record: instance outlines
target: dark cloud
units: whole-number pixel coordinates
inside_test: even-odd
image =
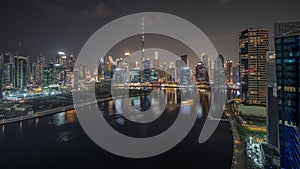
[[[105,5],[106,4],[100,3],[98,4],[94,7],[90,9],[85,9],[80,12],[80,17],[83,18],[102,18],[107,16],[111,14],[112,12],[112,10]]]
[[[112,10],[108,6],[103,3],[94,2],[90,2],[88,6],[85,1],[79,0],[70,0],[72,1],[64,0],[57,1],[39,0],[34,0],[34,5],[39,8],[47,12],[57,15],[66,19],[70,19],[71,20],[75,18],[78,19],[86,19],[103,18],[108,16],[112,14]]]

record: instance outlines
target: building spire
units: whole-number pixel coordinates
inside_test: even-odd
[[[142,43],[141,41],[142,45],[141,43],[142,47],[142,56],[141,61],[143,62],[145,59],[145,54],[144,43],[145,39],[144,32],[144,16],[142,19]]]

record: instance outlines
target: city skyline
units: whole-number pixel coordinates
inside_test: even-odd
[[[3,159],[2,166],[39,168],[46,163],[65,168],[90,164],[107,164],[114,168],[145,165],[160,169],[164,163],[177,165],[184,164],[184,168],[200,166],[206,168],[258,169],[273,168],[293,169],[300,168],[300,41],[300,14],[297,9],[300,5],[300,1],[293,0],[279,1],[238,0],[186,1],[145,1],[105,0],[101,1],[65,0],[58,1],[42,0],[16,1],[5,1],[0,17],[4,23],[0,32],[0,143],[0,159]],[[20,163],[11,163],[18,158]],[[72,163],[68,162],[67,158],[73,159]]]
[[[77,55],[83,44],[92,33],[99,28],[110,21],[123,15],[128,14],[145,11],[159,11],[174,14],[187,19],[201,29],[209,38],[215,46],[218,52],[225,56],[225,60],[229,59],[236,63],[238,56],[238,49],[236,40],[240,31],[248,27],[262,27],[269,28],[271,33],[272,32],[274,22],[285,21],[293,21],[300,17],[300,15],[297,11],[298,1],[294,0],[284,1],[268,1],[247,3],[247,10],[243,10],[244,3],[236,0],[218,0],[202,2],[192,1],[185,1],[184,8],[180,9],[172,8],[172,6],[182,6],[180,1],[165,2],[153,2],[149,3],[149,1],[137,2],[132,1],[128,2],[120,0],[118,1],[91,1],[87,2],[79,1],[63,1],[57,2],[37,0],[16,3],[11,1],[6,1],[4,7],[0,12],[0,16],[6,26],[2,27],[1,36],[3,40],[0,42],[1,50],[6,51],[17,51],[21,41],[21,52],[26,55],[33,56],[43,52],[46,57],[54,55],[58,51],[63,51]],[[270,48],[272,49],[273,44],[270,40]],[[18,12],[13,12],[9,12],[16,9]],[[269,38],[273,39],[271,34]]]

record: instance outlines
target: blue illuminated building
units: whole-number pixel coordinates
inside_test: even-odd
[[[296,169],[300,168],[300,145],[299,122],[300,108],[299,110],[300,102],[300,49],[299,51],[300,43],[300,22],[286,22],[282,23],[275,23],[275,44],[276,66],[276,72],[278,91],[278,107],[279,139],[280,155],[281,167],[285,169]]]

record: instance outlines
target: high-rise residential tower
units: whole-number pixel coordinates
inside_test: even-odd
[[[226,84],[232,84],[232,61],[230,60],[226,60],[225,67],[226,82]]]
[[[273,51],[268,51],[266,54],[266,60],[267,60],[266,64],[267,84],[267,142],[273,145],[278,148],[279,143],[278,142],[278,105],[277,92],[276,75],[276,71],[275,52]]]
[[[239,56],[239,61],[241,70],[241,74],[242,96],[245,100],[246,104],[251,105],[266,105],[266,53],[269,47],[268,33],[268,29],[260,28],[250,28],[242,31],[239,37],[239,49],[240,47]]]

